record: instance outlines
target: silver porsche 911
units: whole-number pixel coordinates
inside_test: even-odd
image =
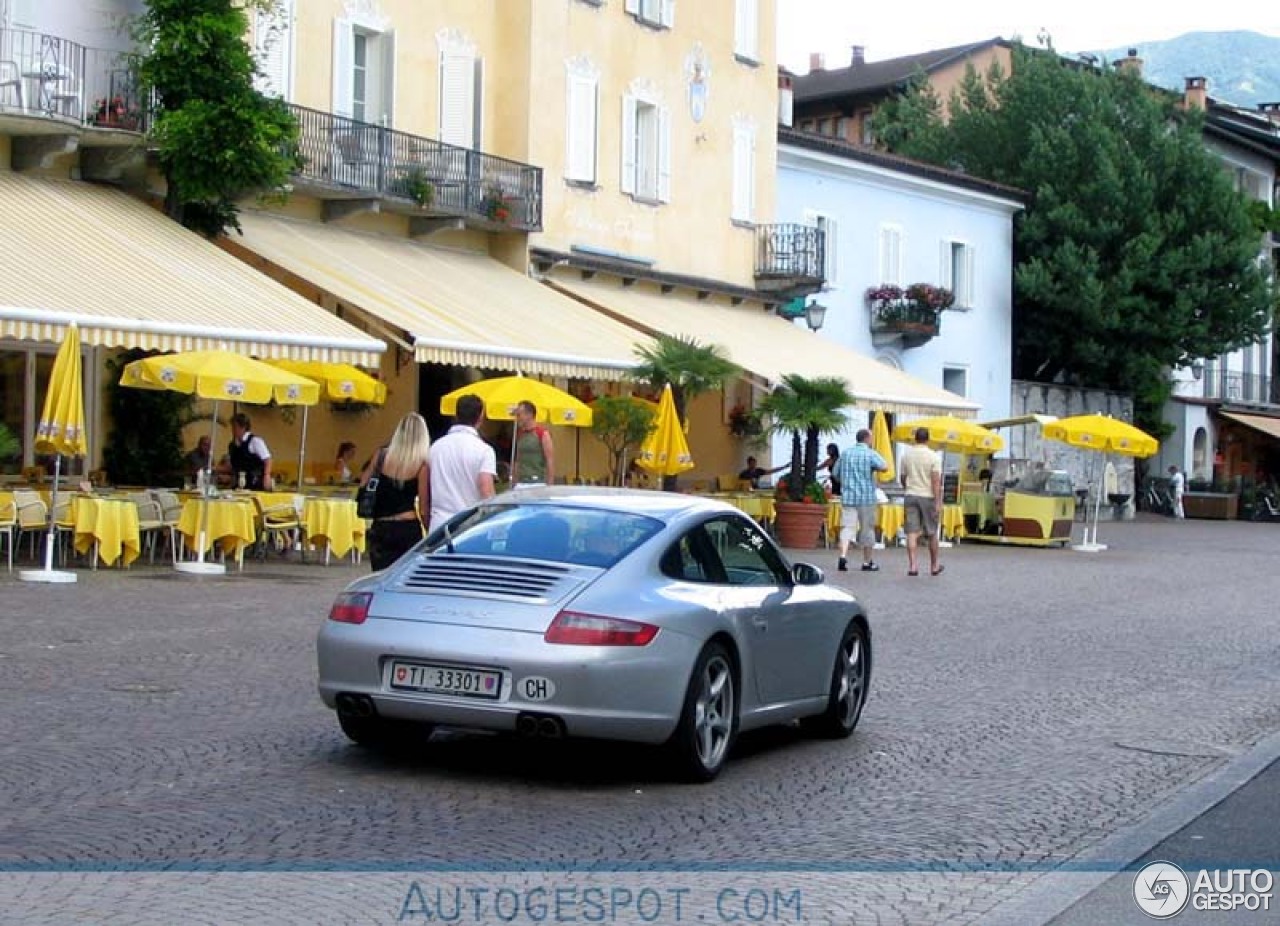
[[[765,531],[736,509],[715,500],[670,493],[554,486],[506,493],[452,519],[389,569],[355,581],[338,596],[318,638],[319,693],[349,738],[365,746],[393,745],[438,725],[514,733],[528,737],[589,737],[666,745],[682,776],[706,782],[719,773],[739,731],[797,720],[821,736],[848,737],[859,721],[872,675],[871,633],[866,613],[851,595],[825,584],[821,570],[805,563],[790,565]]]

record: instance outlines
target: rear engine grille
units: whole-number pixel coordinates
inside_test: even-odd
[[[453,555],[434,555],[420,558],[399,582],[404,591],[429,591],[489,598],[503,598],[535,602],[549,602],[561,598],[581,583],[572,566],[550,563],[522,561],[499,557],[473,557]]]

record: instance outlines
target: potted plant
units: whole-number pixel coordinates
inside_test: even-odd
[[[123,129],[133,131],[138,129],[140,122],[140,113],[136,106],[131,104],[124,96],[117,95],[109,98],[99,98],[96,102],[93,123],[97,126]]]
[[[653,428],[654,414],[652,410],[625,397],[604,396],[591,403],[593,412],[592,431],[609,452],[611,485],[622,485],[625,477],[625,459],[629,449],[642,443]]]
[[[954,305],[954,294],[948,289],[925,283],[914,283],[905,288],[892,284],[885,284],[869,289],[865,295],[871,311],[873,328],[882,331],[897,332],[932,337],[938,333],[940,326],[940,313]]]
[[[732,435],[739,438],[759,437],[763,432],[763,425],[758,414],[753,411],[748,411],[742,403],[735,405],[729,414],[729,430]]]
[[[817,480],[821,434],[841,431],[849,422],[845,409],[854,402],[845,380],[833,377],[807,378],[796,374],[784,376],[781,384],[761,401],[759,410],[770,418],[769,434],[790,434],[792,440],[791,467],[785,479],[785,488],[775,504],[775,530],[782,546],[799,549],[814,549],[817,545],[821,527],[826,517],[826,492]]]
[[[406,170],[396,183],[396,192],[412,200],[421,208],[428,209],[433,205],[435,189],[423,168],[415,166]]]
[[[509,222],[512,214],[512,201],[501,188],[495,185],[487,187],[480,203],[480,212],[492,221],[503,223]]]

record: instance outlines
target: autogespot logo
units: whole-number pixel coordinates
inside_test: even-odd
[[[1150,863],[1138,871],[1133,882],[1134,900],[1143,912],[1155,918],[1163,919],[1175,916],[1183,910],[1189,899],[1190,883],[1186,873],[1176,864],[1161,861]]]

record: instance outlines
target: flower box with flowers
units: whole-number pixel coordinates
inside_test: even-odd
[[[763,425],[758,415],[748,411],[743,405],[739,403],[733,407],[728,416],[728,423],[730,432],[733,436],[741,438],[760,436],[763,432]]]
[[[937,335],[940,329],[940,313],[954,305],[954,295],[945,288],[923,283],[917,283],[904,288],[888,283],[868,290],[866,296],[872,315],[872,328],[877,331],[909,333],[930,337]]]
[[[116,96],[109,98],[100,98],[96,101],[92,122],[95,126],[135,131],[139,129],[141,122],[141,115],[136,105],[122,96]]]
[[[479,205],[480,212],[491,221],[504,224],[510,222],[515,204],[514,198],[508,196],[498,187],[487,189]]]

